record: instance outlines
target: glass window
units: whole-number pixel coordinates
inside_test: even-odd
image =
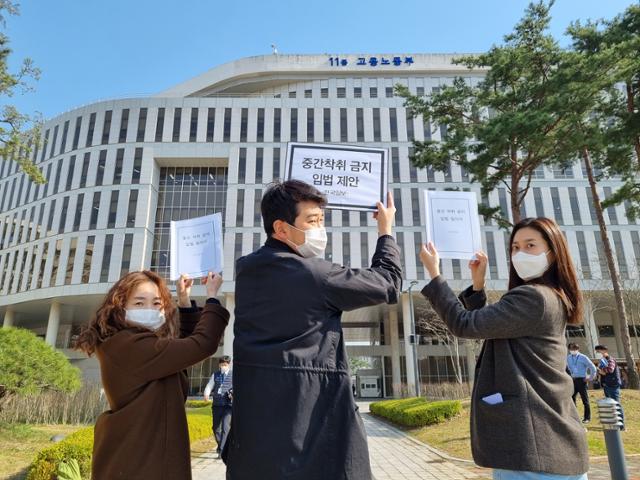
[[[257,112],[257,141],[259,142],[263,142],[264,140],[265,116],[265,109],[263,108],[259,108]]]
[[[40,160],[40,162],[44,161],[49,137],[50,130],[48,128],[45,132],[44,138],[42,144],[42,152]]]
[[[198,115],[198,108],[192,108],[191,111],[190,128],[189,141],[191,142],[195,142],[197,138]]]
[[[323,111],[323,119],[324,141],[326,142],[330,142],[331,140],[331,112],[329,108],[324,108]]]
[[[138,122],[136,140],[138,142],[144,142],[144,138],[145,136],[148,108],[140,108]]]
[[[245,190],[242,189],[237,191],[237,209],[236,222],[236,226],[242,226],[243,224],[244,201],[245,194]]]
[[[296,96],[296,91],[292,91],[288,92],[288,97],[291,98],[296,98],[297,94]]]
[[[112,114],[112,110],[107,110],[105,113],[105,117],[103,126],[103,130],[102,135],[101,144],[107,144],[109,143],[109,139],[111,126]]]
[[[615,207],[616,206],[612,206],[605,209],[609,217],[610,223],[612,225],[618,225],[618,220],[617,213]],[[606,199],[612,196],[612,188],[610,187],[604,187],[604,199]]]
[[[274,139],[273,137],[274,142],[280,142],[281,140],[281,109],[279,108],[275,108],[274,111]]]
[[[245,183],[246,177],[246,164],[247,148],[240,148],[239,152],[238,173],[238,183]]]
[[[80,183],[79,187],[82,188],[86,187],[87,179],[88,172],[90,163],[90,152],[85,152],[83,160],[83,164],[82,169]]]
[[[60,220],[59,224],[58,233],[64,233],[65,231],[66,222],[68,209],[69,205],[69,196],[65,196],[63,200],[63,204],[61,212]]]
[[[95,112],[90,114],[89,124],[88,127],[85,147],[89,147],[92,146],[96,120],[96,114]]]
[[[392,182],[395,183],[400,182],[399,161],[399,147],[392,147],[391,150],[392,156],[391,161],[392,159]]]
[[[60,154],[64,153],[66,148],[66,144],[69,127],[69,120],[68,120],[64,122],[63,132],[59,154]]]
[[[125,238],[124,242],[122,258],[120,275],[121,277],[128,273],[129,273],[133,241],[133,234],[125,234]]]
[[[315,141],[314,132],[314,112],[313,108],[309,108],[306,110],[307,118],[307,141],[309,142],[313,142]]]
[[[411,142],[415,141],[414,124],[414,120],[410,113],[408,109],[405,109],[406,115],[407,140]]]
[[[52,286],[57,285],[57,277],[61,252],[63,241],[64,240],[60,239],[55,242],[55,248],[52,267],[51,275],[50,280],[51,278],[50,285]]]
[[[261,209],[262,189],[256,189],[254,193],[254,226],[260,226],[262,218],[261,213]]]
[[[105,238],[105,243],[104,245],[102,262],[100,280],[101,283],[107,282],[109,278],[109,268],[111,263],[111,259],[113,244],[113,234],[108,234]]]
[[[498,273],[495,244],[493,232],[485,232],[487,249],[487,254],[489,258],[489,271],[491,279],[498,279]]]
[[[398,131],[397,112],[396,108],[390,108],[389,110],[389,114],[391,141],[398,141]]]
[[[261,184],[263,180],[263,166],[264,148],[256,148],[256,163],[255,184]]]
[[[122,178],[122,174],[124,154],[124,148],[119,148],[116,153],[116,161],[114,173],[114,177],[113,184],[118,186],[121,182]]]
[[[576,231],[576,238],[577,242],[580,261],[582,278],[587,279],[591,279],[591,272],[589,259],[585,236],[583,231]]]
[[[75,258],[77,247],[77,238],[72,238],[70,242],[69,253],[68,257],[64,284],[67,285],[71,284],[72,280],[74,266]]]
[[[78,194],[76,205],[73,227],[73,231],[76,232],[79,230],[84,203],[84,193]]]
[[[275,180],[279,180],[280,178],[280,167],[281,161],[280,163],[281,148],[277,147],[273,149],[273,179]]]
[[[207,123],[206,142],[213,142],[214,138],[215,120],[215,108],[208,108],[207,115]]]
[[[297,132],[298,114],[298,110],[294,108],[295,109],[291,109],[290,128],[290,140],[295,142],[296,140],[297,142]]]
[[[396,222],[398,226],[403,225],[402,203],[401,190],[402,189],[394,189],[393,191],[395,207],[396,207]]]
[[[70,158],[68,170],[67,175],[66,187],[66,191],[69,191],[71,189],[73,181],[75,170],[75,166],[76,156],[72,155]]]
[[[155,136],[155,142],[162,142],[163,140],[164,123],[165,117],[165,109],[166,108],[162,107],[158,109],[157,116],[157,120]]]
[[[595,209],[594,205],[594,201],[591,189],[590,187],[586,187],[585,189],[588,200],[588,203],[591,216],[591,221],[593,225],[597,225],[598,223],[597,215]]]
[[[344,87],[337,87],[337,98],[346,98],[346,88]]]
[[[232,109],[230,108],[225,108],[224,115],[224,121],[223,140],[224,142],[228,142],[230,141],[231,129],[232,113]]]
[[[635,258],[636,268],[636,275],[640,274],[640,233],[635,230],[630,231],[633,249]]]
[[[59,190],[60,183],[61,177],[61,172],[64,160],[65,159],[60,159],[57,161],[56,172],[56,177],[54,185],[53,194],[57,194]]]
[[[122,113],[118,142],[121,143],[127,142],[126,141],[128,127],[129,115],[130,110],[128,109],[124,109],[123,108]]]
[[[182,108],[176,107],[174,110],[174,116],[172,136],[172,142],[179,142],[180,140],[181,115]]]
[[[605,254],[604,247],[601,236],[600,232],[593,231],[595,239],[601,273],[601,277],[599,278],[606,279],[610,279],[610,274]]]
[[[579,201],[578,203],[576,188],[574,187],[569,187],[568,191],[569,195],[570,203],[573,219],[575,225],[582,225],[579,206]]]
[[[392,98],[394,95],[393,91],[393,87],[385,87],[385,94],[386,98]]]
[[[620,277],[623,279],[629,279],[629,271],[625,255],[620,231],[613,231],[612,234],[614,242],[615,254],[617,261]]]
[[[416,88],[416,95],[419,96],[423,96],[425,95],[425,91],[424,87],[421,86]]]
[[[413,217],[413,225],[417,226],[421,226],[420,208],[419,199],[419,192],[417,188],[411,188],[411,202]]]
[[[342,231],[342,239],[343,261],[343,266],[351,266],[351,258],[350,237],[350,233]]]
[[[72,150],[76,150],[78,148],[79,142],[80,134],[82,123],[82,116],[79,116],[76,118],[74,135],[72,145]]]
[[[356,119],[357,141],[359,142],[364,142],[364,116],[363,109],[361,108],[357,108],[356,111]]]
[[[241,111],[240,141],[242,142],[246,142],[247,140],[248,128],[248,108],[242,108]]]
[[[55,153],[54,151],[56,144],[59,127],[57,124],[54,128],[54,131],[50,149],[49,158],[53,157]]]
[[[83,266],[82,283],[85,284],[89,283],[90,272],[91,268],[91,263],[93,255],[94,250],[95,236],[92,235],[88,237],[84,255]]]
[[[558,188],[552,186],[551,190],[551,194],[554,211],[554,218],[559,225],[564,225],[564,221],[560,201]]]
[[[371,98],[378,98],[378,91],[377,87],[370,87],[369,92],[370,99]]]
[[[91,230],[96,229],[97,225],[97,221],[100,208],[101,192],[94,192],[91,212],[90,223],[89,227]]]
[[[111,198],[109,210],[108,221],[107,228],[114,228],[115,226],[117,215],[117,209],[118,205],[119,193],[116,189],[111,192]]]
[[[99,158],[97,171],[96,176],[96,181],[95,186],[99,186],[103,185],[103,182],[106,164],[106,158],[107,150],[101,150],[99,154]]]
[[[380,109],[378,108],[373,108],[373,125],[374,137],[374,141],[379,142],[381,141],[381,130]]]
[[[321,88],[321,98],[328,98],[328,88]]]
[[[135,221],[137,205],[138,197],[138,189],[134,189],[130,191],[127,218],[127,227],[130,228],[135,227]]]
[[[143,148],[136,148],[134,155],[134,162],[132,176],[132,184],[138,184],[140,183],[142,163]]]
[[[304,97],[307,98],[312,98],[312,90],[310,89],[305,89],[304,93]]]
[[[343,142],[347,142],[348,140],[348,128],[347,113],[347,109],[345,108],[341,108],[340,111],[340,141]]]
[[[360,87],[354,87],[354,98],[361,98],[362,96],[362,88]]]

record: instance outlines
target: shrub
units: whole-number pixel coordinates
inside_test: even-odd
[[[212,403],[211,401],[199,400],[187,400],[186,405],[187,408],[194,408],[211,407]]]
[[[5,399],[0,414],[0,422],[37,424],[41,423],[48,424],[93,424],[99,415],[108,408],[106,398],[100,394],[100,386],[93,384],[87,384],[77,392],[70,393],[62,392],[45,392],[35,395],[13,395]]]
[[[3,387],[3,392],[5,400],[14,395],[21,395],[34,394],[49,390],[68,392],[77,391],[81,385],[81,378],[79,369],[72,366],[63,353],[57,351],[32,332],[22,328],[2,328],[0,332],[0,383]]]
[[[63,462],[68,464],[74,459],[78,464],[83,480],[89,479],[91,471],[91,462],[93,446],[93,427],[86,427],[75,432],[60,442],[39,452],[29,469],[26,480],[56,480],[59,469]],[[189,436],[191,443],[211,436],[211,410],[206,407],[192,410],[187,413],[187,418],[189,429]]]
[[[374,414],[388,419],[393,422],[404,426],[415,427],[430,425],[439,423],[458,414],[461,410],[461,401],[447,401],[427,402],[424,398],[418,397],[413,398],[375,402],[370,405],[370,411]]]

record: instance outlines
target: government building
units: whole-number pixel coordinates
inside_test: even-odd
[[[356,311],[343,315],[344,339],[351,357],[359,359],[369,376],[358,387],[360,394],[391,396],[415,388],[416,364],[422,384],[472,379],[477,345],[456,344],[420,326],[427,307],[419,292],[428,280],[416,254],[424,238],[422,190],[460,188],[478,193],[478,200],[511,212],[506,189],[498,188],[485,199],[467,173],[454,164],[445,173],[413,167],[409,161],[413,140],[440,139],[447,129],[410,116],[393,90],[396,84],[406,85],[415,95],[428,95],[460,76],[472,85],[482,80],[483,73],[452,64],[453,54],[394,54],[268,55],[241,59],[223,65],[152,96],[102,101],[75,108],[44,122],[42,142],[32,158],[48,180],[44,185],[33,184],[14,162],[0,160],[0,317],[5,325],[30,329],[67,355],[89,379],[99,379],[98,362],[70,349],[74,337],[95,311],[105,293],[122,274],[133,270],[152,269],[169,278],[169,222],[222,212],[224,232],[224,282],[219,299],[234,312],[234,260],[257,249],[265,240],[259,205],[268,183],[283,178],[288,142],[347,144],[389,149],[389,183],[397,208],[395,235],[402,251],[404,280],[401,303]],[[569,332],[587,354],[596,342],[607,343],[614,356],[622,356],[622,348],[616,341],[615,304],[584,167],[578,162],[569,169],[538,169],[525,203],[524,215],[554,217],[566,235],[588,299],[584,329]],[[371,213],[332,210],[325,214],[329,240],[325,258],[355,268],[368,267],[378,235]],[[623,280],[640,290],[640,227],[627,220],[625,205],[607,209],[605,214]],[[508,277],[508,234],[493,221],[481,222],[484,247],[489,257],[488,288],[498,293],[505,291]],[[443,260],[443,274],[456,290],[466,288],[471,278],[465,261]],[[215,357],[191,368],[191,395],[200,395],[216,363]],[[216,356],[232,353],[233,316]],[[618,178],[600,182],[600,195],[606,199],[620,184]],[[419,345],[414,349],[410,341],[412,320],[418,321]],[[192,292],[201,304],[204,300],[204,287],[197,285]],[[636,356],[640,328],[630,327]],[[627,307],[633,320],[638,321],[638,308]]]

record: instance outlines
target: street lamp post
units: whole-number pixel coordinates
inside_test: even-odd
[[[416,333],[416,327],[412,294],[412,288],[419,283],[414,280],[410,282],[407,291],[409,295],[410,308],[411,328],[411,336],[413,340],[412,345],[414,365],[415,385],[416,392],[415,393],[416,397],[420,397],[421,393],[420,374],[417,347],[418,341],[418,337]]]

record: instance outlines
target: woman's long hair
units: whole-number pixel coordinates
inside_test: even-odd
[[[524,284],[540,284],[548,286],[557,292],[563,303],[567,313],[569,324],[581,324],[583,319],[583,299],[579,288],[577,274],[570,253],[567,241],[554,220],[544,217],[526,218],[515,225],[511,234],[509,248],[511,249],[516,232],[523,228],[531,228],[539,232],[547,243],[551,252],[553,252],[554,260],[546,271],[541,277],[527,281],[520,279],[511,261],[508,290]]]
[[[130,272],[117,281],[108,292],[102,304],[98,309],[95,315],[81,333],[75,343],[74,348],[83,351],[91,356],[100,344],[119,331],[129,328],[137,328],[141,331],[146,331],[145,327],[137,327],[125,320],[125,309],[128,298],[139,285],[146,282],[153,282],[158,288],[166,319],[165,324],[155,332],[159,337],[176,338],[178,333],[178,326],[175,307],[172,300],[171,294],[163,278],[151,271]]]

